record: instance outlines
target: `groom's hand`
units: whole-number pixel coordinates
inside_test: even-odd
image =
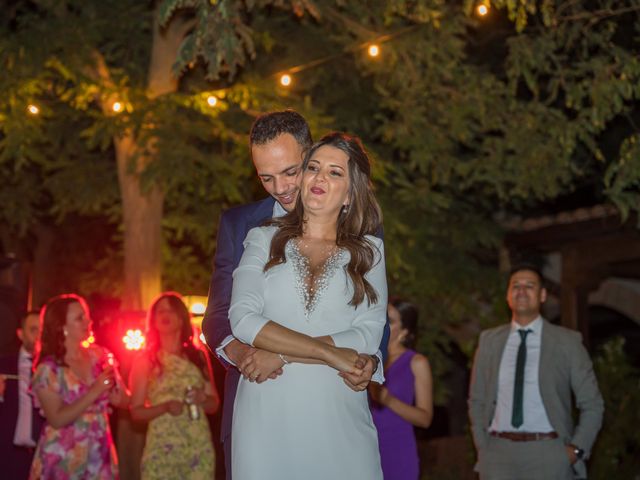
[[[262,383],[268,379],[274,379],[283,373],[283,361],[279,355],[263,350],[250,347],[251,350],[246,354],[238,366],[244,378],[252,382]]]
[[[376,363],[372,356],[364,354],[358,354],[358,367],[362,369],[362,374],[360,375],[345,373],[338,373],[343,379],[344,383],[350,388],[356,392],[365,390],[370,382],[375,369]]]
[[[235,339],[230,342],[224,347],[224,351],[227,356],[233,363],[233,364],[239,368],[239,366],[245,358],[251,351],[256,349],[250,346]]]

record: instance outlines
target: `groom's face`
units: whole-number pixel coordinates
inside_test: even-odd
[[[301,168],[303,157],[303,148],[292,135],[285,133],[262,145],[252,145],[252,158],[258,175],[266,191],[278,201],[286,211],[290,211],[294,208],[299,194],[301,177]]]

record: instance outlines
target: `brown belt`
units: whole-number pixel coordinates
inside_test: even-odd
[[[554,439],[558,438],[558,434],[555,432],[547,432],[543,433],[533,432],[499,432],[491,431],[489,435],[496,437],[518,442],[543,440],[550,439]]]

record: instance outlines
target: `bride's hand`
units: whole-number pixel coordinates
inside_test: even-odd
[[[355,350],[346,348],[334,347],[330,347],[326,360],[327,364],[332,367],[341,372],[343,372],[357,375],[361,375],[362,373],[363,366],[358,354]]]

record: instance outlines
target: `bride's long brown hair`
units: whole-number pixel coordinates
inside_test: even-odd
[[[378,295],[372,285],[366,280],[365,275],[374,265],[376,248],[364,235],[374,235],[381,230],[382,214],[373,192],[371,181],[371,163],[359,138],[338,132],[334,132],[324,136],[308,150],[303,161],[302,170],[304,175],[310,160],[318,149],[324,146],[331,146],[339,149],[347,155],[350,181],[348,206],[340,211],[337,223],[336,245],[347,250],[351,257],[346,269],[354,286],[353,296],[349,304],[355,307],[364,301],[365,294],[370,305],[378,302]],[[272,240],[269,260],[263,269],[266,271],[275,266],[286,262],[285,247],[288,241],[302,236],[304,220],[304,205],[299,199],[294,210],[282,217],[271,220],[268,224],[279,227]]]

